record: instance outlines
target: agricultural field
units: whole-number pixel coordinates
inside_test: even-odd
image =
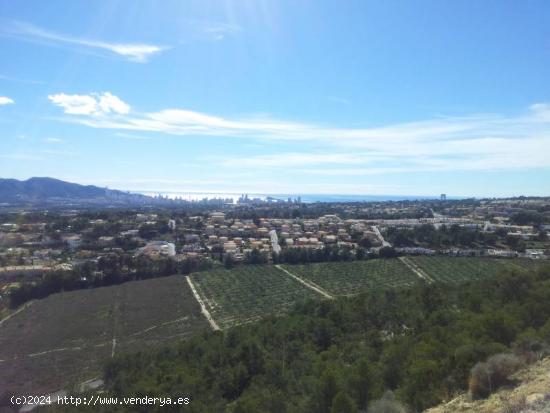
[[[419,279],[407,266],[397,259],[375,259],[363,261],[318,263],[303,265],[285,265],[285,269],[306,281],[311,282],[333,295],[338,296],[354,295],[374,289],[412,286]]]
[[[531,269],[533,265],[533,260],[513,259],[481,258],[473,257],[444,257],[420,256],[418,257],[406,257],[436,282],[453,283],[457,283],[489,277],[496,275],[506,269]]]
[[[183,276],[173,276],[140,281],[136,281],[114,286],[60,293],[38,300],[0,324],[0,398],[2,391],[17,394],[45,394],[99,376],[102,363],[114,354],[130,352],[184,338],[209,328],[205,319]]]
[[[286,313],[296,302],[310,298],[319,298],[319,295],[274,266],[260,265],[247,265],[230,270],[222,269],[192,274],[191,278],[208,311],[219,326],[223,329],[236,325],[258,320],[266,315]]]
[[[527,270],[535,270],[540,267],[543,266],[547,266],[549,265],[549,261],[545,260],[535,260],[531,259],[521,258],[522,259],[517,259],[511,260],[511,264],[516,267],[521,267]]]

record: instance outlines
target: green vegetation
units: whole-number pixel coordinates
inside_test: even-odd
[[[475,229],[453,225],[448,226],[444,225],[438,228],[430,224],[425,224],[420,226],[408,229],[404,229],[395,227],[388,227],[384,237],[396,247],[411,247],[418,246],[434,248],[448,248],[452,246],[477,247],[495,246],[499,242],[499,237],[493,233],[485,233]]]
[[[402,287],[411,286],[419,279],[407,266],[397,259],[372,259],[374,260],[333,263],[324,263],[304,265],[284,266],[287,270],[305,280],[310,281],[334,295],[351,295],[375,289],[386,289],[390,287]]]
[[[35,302],[0,325],[0,399],[3,391],[19,394],[41,394],[58,390],[71,381],[80,382],[100,375],[102,362],[110,358],[114,348],[115,354],[135,351],[188,337],[209,327],[184,278],[178,275],[162,278],[125,283],[121,285],[53,294],[46,298]]]
[[[548,218],[542,212],[525,210],[514,214],[509,218],[511,222],[517,225],[539,225],[547,222]]]
[[[361,247],[357,248],[352,254],[352,250],[349,246],[340,247],[336,245],[326,246],[323,248],[285,248],[278,254],[274,255],[273,260],[275,263],[304,264],[319,262],[328,262],[361,260],[370,258],[364,248]]]
[[[520,355],[534,351],[536,340],[550,341],[550,271],[528,260],[482,258],[408,257],[416,266],[437,282],[427,285],[398,258],[283,266],[251,265],[195,273],[189,276],[222,332],[211,332],[183,276],[172,276],[114,286],[55,294],[34,303],[0,326],[1,388],[14,392],[46,392],[99,375],[99,364],[109,360],[114,347],[118,356],[106,369],[108,393],[117,396],[191,396],[192,402],[185,411],[242,413],[251,412],[349,412],[380,409],[404,403],[417,412],[471,386],[480,395],[487,394],[487,384],[481,379],[489,356],[514,349]],[[327,291],[340,299],[323,301],[322,296],[287,274],[284,270]],[[149,349],[181,339],[188,340],[157,350]],[[397,401],[382,397],[388,389],[395,393]],[[460,289],[448,288],[449,283],[462,285]]]
[[[188,258],[177,262],[167,257],[160,257],[152,259],[142,255],[135,258],[122,255],[111,254],[100,257],[97,263],[89,262],[69,271],[53,271],[44,274],[40,280],[24,281],[19,288],[15,289],[10,295],[10,307],[15,308],[32,299],[40,299],[61,291],[68,291],[114,285],[129,281],[168,276],[175,274],[185,274],[210,268],[212,265],[211,261],[203,258]]]
[[[191,278],[211,315],[221,328],[225,328],[244,323],[257,320],[271,314],[280,314],[290,309],[296,302],[318,297],[315,293],[274,266],[249,265],[239,267],[233,270],[221,269],[192,274]]]
[[[531,260],[479,258],[473,257],[453,257],[431,256],[419,256],[417,257],[407,257],[407,259],[413,262],[429,276],[437,282],[452,283],[457,283],[494,276],[506,268],[513,269],[522,269],[537,265]]]
[[[416,412],[450,398],[458,391],[467,390],[471,367],[492,355],[512,350],[520,357],[533,357],[533,343],[550,340],[550,268],[529,272],[517,269],[493,277],[465,283],[458,290],[442,283],[422,284],[399,290],[373,291],[363,295],[335,300],[310,301],[299,305],[286,317],[275,317],[220,332],[210,332],[158,351],[143,351],[135,355],[117,357],[105,368],[107,394],[120,397],[191,395],[191,404],[184,409],[190,412],[232,412],[323,413],[362,410],[391,389],[398,400]],[[120,411],[164,411],[159,407],[138,407],[120,407]],[[381,411],[390,403],[399,411],[399,405],[387,398],[371,405]]]

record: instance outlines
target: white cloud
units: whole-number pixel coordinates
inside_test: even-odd
[[[88,45],[92,47],[96,47],[105,49],[117,54],[125,57],[132,61],[139,62],[146,62],[149,58],[151,56],[167,49],[167,47],[163,47],[145,44],[111,44],[100,42],[88,42]]]
[[[550,104],[538,103],[521,115],[507,116],[491,114],[478,114],[466,117],[451,117],[396,124],[372,128],[340,128],[323,125],[273,119],[265,116],[246,118],[223,117],[184,109],[169,109],[148,113],[119,114],[115,116],[108,112],[102,111],[103,116],[77,116],[72,121],[91,127],[126,131],[152,132],[192,137],[211,136],[230,138],[246,138],[267,143],[284,143],[287,152],[266,152],[265,148],[261,155],[217,160],[222,167],[257,170],[281,166],[301,170],[309,170],[310,174],[333,176],[347,176],[428,171],[491,170],[510,170],[550,168],[550,162],[547,155],[550,151]]]
[[[130,106],[124,102],[118,97],[111,94],[110,92],[106,92],[99,96],[98,106],[102,112],[107,113],[113,112],[120,114],[128,114],[130,110]]]
[[[62,93],[48,96],[48,99],[57,106],[63,108],[66,114],[77,115],[107,115],[112,114],[125,115],[130,112],[130,106],[117,97],[109,92],[86,95],[69,95]]]
[[[2,96],[0,96],[0,105],[14,104],[15,103],[14,100],[8,97]]]
[[[150,57],[167,49],[167,47],[149,44],[133,43],[121,43],[109,42],[67,35],[57,33],[40,28],[31,24],[17,21],[11,22],[4,22],[3,27],[0,31],[2,35],[16,38],[22,40],[52,45],[65,45],[76,46],[77,51],[87,51],[94,50],[116,55],[135,62],[146,62]]]
[[[47,143],[51,143],[55,144],[62,143],[63,141],[62,139],[56,138],[47,138],[43,140]]]
[[[89,95],[69,95],[62,93],[54,95],[49,95],[48,98],[51,101],[56,105],[63,108],[65,113],[69,114],[80,115],[88,115],[95,114],[97,110],[97,102],[95,98]]]

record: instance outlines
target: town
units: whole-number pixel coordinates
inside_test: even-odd
[[[297,199],[280,202],[256,199],[252,201],[245,195],[236,204],[228,200],[216,202],[203,201],[170,208],[149,210],[83,211],[74,210],[42,211],[8,210],[0,214],[0,304],[5,308],[8,304],[8,296],[18,297],[17,290],[30,290],[24,300],[41,297],[55,291],[114,284],[128,280],[191,272],[222,265],[228,268],[241,264],[300,263],[330,261],[346,261],[402,255],[436,255],[523,258],[542,260],[550,258],[550,198],[535,198],[446,200],[443,196],[437,200],[340,203],[303,203]]]

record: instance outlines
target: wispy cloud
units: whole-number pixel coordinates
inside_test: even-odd
[[[328,96],[328,100],[329,100],[336,103],[348,105],[352,102],[348,99],[342,97],[336,96]]]
[[[76,153],[71,151],[59,150],[46,149],[41,151],[42,153],[50,155],[67,156],[72,156],[76,155]]]
[[[0,105],[4,105],[13,104],[15,103],[14,100],[8,97],[2,96],[0,96]]]
[[[255,156],[223,159],[217,161],[223,167],[257,168],[291,167],[312,174],[332,176],[345,176],[428,171],[467,170],[509,170],[550,168],[550,162],[547,155],[550,151],[550,104],[537,103],[523,113],[513,116],[490,114],[477,114],[465,117],[451,117],[396,124],[373,128],[342,128],[323,125],[274,119],[267,117],[236,118],[217,116],[184,109],[169,109],[148,113],[133,112],[128,114],[101,112],[102,116],[94,116],[95,111],[65,108],[66,113],[76,115],[64,119],[91,127],[126,131],[153,132],[193,137],[212,136],[231,138],[247,138],[253,140],[283,141],[292,151],[281,153],[274,152]],[[85,111],[93,116],[83,116]]]
[[[44,142],[54,144],[58,144],[63,142],[63,140],[58,138],[48,138],[44,139]]]
[[[136,135],[137,134],[119,133],[115,133],[115,135],[119,137],[124,139],[135,140],[151,140],[152,138],[148,136]]]
[[[263,155],[248,157],[243,157],[223,159],[219,162],[222,166],[235,167],[291,167],[317,165],[352,164],[360,164],[366,162],[366,157],[360,155],[348,153],[277,153],[279,154]]]
[[[193,36],[215,41],[223,40],[227,36],[239,33],[243,31],[243,27],[235,23],[195,19],[184,19],[184,30],[190,32]]]
[[[136,62],[146,62],[150,57],[167,49],[167,47],[157,45],[141,43],[122,43],[110,42],[62,34],[44,29],[28,23],[17,21],[4,21],[0,33],[1,35],[15,38],[26,41],[54,45],[66,45],[76,47],[77,50],[95,50],[122,57],[128,60]]]
[[[22,78],[4,75],[0,74],[0,80],[1,80],[20,83],[31,84],[35,85],[38,84],[45,84],[45,82],[37,80],[29,79]]]
[[[41,161],[46,160],[42,157],[38,156],[34,154],[22,153],[13,153],[9,154],[4,154],[0,155],[0,159],[1,158],[20,161]]]

